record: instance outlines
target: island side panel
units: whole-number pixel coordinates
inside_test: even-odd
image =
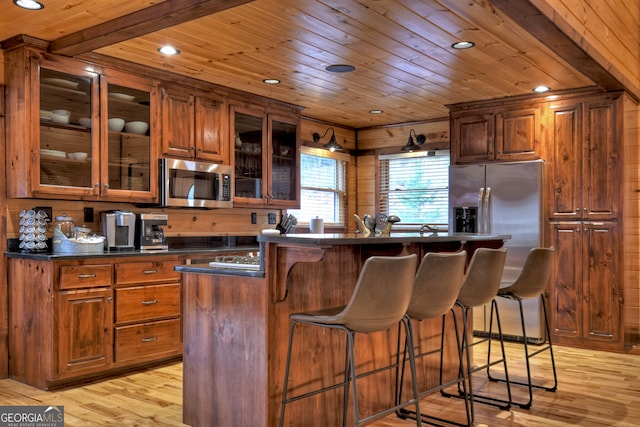
[[[256,278],[207,274],[183,273],[184,307],[183,418],[184,423],[194,427],[225,426],[233,427],[266,426],[268,389],[267,366],[269,358],[267,352],[267,287],[263,278]]]

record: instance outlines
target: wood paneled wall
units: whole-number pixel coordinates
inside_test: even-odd
[[[53,217],[65,214],[74,218],[76,224],[80,225],[84,224],[94,232],[101,234],[100,211],[119,209],[131,211],[138,213],[167,213],[169,217],[168,226],[164,228],[166,237],[213,236],[235,235],[239,236],[258,235],[263,228],[275,228],[274,224],[268,224],[267,213],[276,213],[278,222],[280,218],[280,211],[272,209],[214,209],[210,210],[198,209],[152,208],[140,208],[131,204],[121,203],[91,202],[31,199],[9,199],[5,210],[7,217],[7,238],[19,238],[19,214],[21,210],[33,208],[37,206],[48,206],[53,208]],[[94,221],[84,223],[84,207],[92,207],[94,211]],[[251,212],[257,212],[257,224],[251,224]],[[54,229],[50,226],[47,234],[52,235]]]
[[[356,228],[355,222],[351,220],[356,212],[357,206],[356,198],[357,198],[358,185],[357,170],[358,165],[356,155],[356,131],[352,129],[316,121],[309,119],[302,119],[301,124],[301,136],[303,145],[311,147],[318,148],[330,140],[328,135],[323,138],[319,144],[314,144],[312,135],[317,132],[318,134],[323,135],[329,127],[333,127],[335,132],[336,140],[350,155],[350,159],[347,168],[347,206],[346,223],[348,232],[354,232]],[[331,230],[325,227],[325,231],[330,232]]]
[[[640,332],[637,327],[640,323],[640,175],[640,106],[628,97],[624,95],[624,106],[623,157],[623,186],[622,193],[623,201],[624,251],[623,270],[622,275],[624,283],[624,310],[623,315],[625,326],[625,343],[636,343]]]
[[[357,136],[358,152],[356,178],[357,183],[356,212],[360,217],[366,213],[373,215],[378,211],[378,201],[376,193],[376,184],[378,177],[376,153],[380,151],[387,153],[398,152],[406,144],[411,128],[418,134],[425,134],[426,140],[422,149],[449,149],[450,142],[449,137],[449,117],[437,121],[433,121],[359,130]]]
[[[0,260],[0,378],[6,378],[8,374],[8,307],[7,264],[6,260],[3,256]],[[6,235],[6,176],[4,170],[0,175],[0,255],[6,251]],[[3,155],[4,160],[5,133],[4,86],[0,84],[0,151]]]

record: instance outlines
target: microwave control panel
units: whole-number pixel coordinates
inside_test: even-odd
[[[231,199],[231,176],[228,174],[222,174],[222,189],[221,200],[226,201],[230,201]]]

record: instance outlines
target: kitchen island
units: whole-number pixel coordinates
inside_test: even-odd
[[[366,237],[356,234],[330,234],[262,235],[258,237],[263,257],[264,277],[236,275],[203,265],[183,265],[175,268],[183,274],[184,334],[183,422],[194,427],[217,425],[232,426],[273,426],[278,424],[289,326],[289,315],[294,312],[347,304],[364,261],[372,255],[395,256],[416,253],[420,259],[427,252],[451,252],[466,249],[470,256],[477,247],[501,248],[508,235],[434,233],[426,235],[404,233],[385,237]],[[292,354],[291,388],[295,393],[340,381],[344,372],[344,336],[335,331],[313,329],[297,335]],[[337,425],[341,424],[342,388],[293,403],[288,408],[286,417],[297,425]],[[395,360],[397,331],[358,335],[356,362],[360,371],[387,366]],[[361,414],[367,415],[393,403],[394,370],[390,370],[362,379],[359,388],[365,392],[359,399]],[[425,322],[419,326],[422,339],[419,345],[438,346],[441,321]],[[438,380],[437,370],[423,363],[420,377],[428,384]],[[446,360],[454,360],[455,334],[448,334]],[[458,365],[452,364],[445,369],[448,377],[456,375]]]

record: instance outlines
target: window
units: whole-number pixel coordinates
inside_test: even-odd
[[[449,150],[440,150],[388,155],[381,155],[379,159],[380,193],[379,212],[388,215],[397,215],[402,221],[397,225],[427,224],[437,224],[446,225],[448,221],[448,174],[450,162]]]
[[[323,219],[325,226],[346,226],[346,207],[347,203],[346,186],[346,170],[349,156],[345,154],[307,147],[302,147],[301,156],[300,178],[301,186],[301,208],[297,210],[288,210],[289,213],[297,217],[299,223],[309,223],[312,218],[318,217]]]

